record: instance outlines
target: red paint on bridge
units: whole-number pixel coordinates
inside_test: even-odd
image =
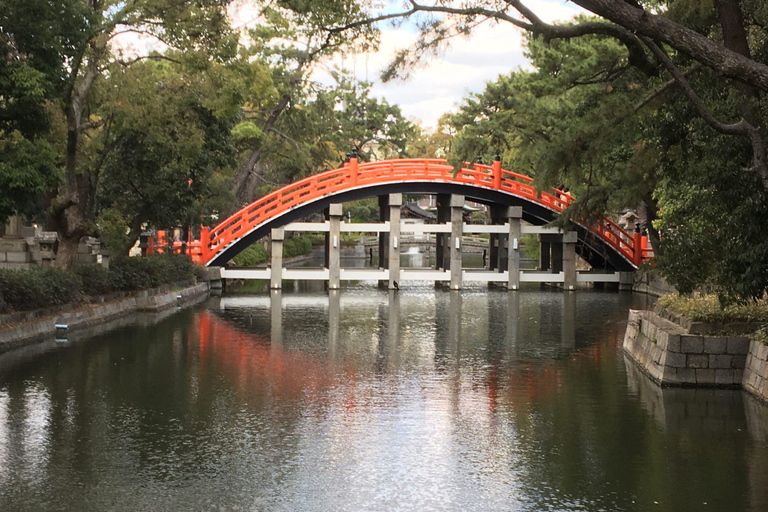
[[[362,163],[353,158],[341,168],[324,172],[305,178],[264,196],[243,208],[212,229],[202,228],[200,243],[191,242],[189,249],[194,260],[207,265],[223,250],[258,227],[282,214],[318,199],[362,187],[408,182],[430,182],[468,185],[502,192],[525,199],[558,213],[567,207],[574,199],[569,193],[554,188],[549,192],[537,190],[533,184],[533,178],[503,169],[499,160],[492,165],[466,164],[454,175],[454,167],[442,159],[399,159]],[[649,250],[645,247],[639,233],[630,234],[607,218],[603,218],[593,225],[587,227],[590,231],[626,257],[636,267],[648,257]]]

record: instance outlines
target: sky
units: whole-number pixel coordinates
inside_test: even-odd
[[[494,25],[487,22],[480,26],[468,37],[454,39],[450,47],[439,57],[413,72],[407,81],[397,80],[385,84],[377,77],[398,49],[405,47],[415,40],[415,34],[407,27],[397,29],[382,25],[382,39],[379,52],[368,55],[368,80],[373,82],[372,92],[376,97],[384,98],[391,104],[399,104],[406,117],[421,120],[423,127],[427,129],[435,127],[440,116],[449,111],[456,111],[462,101],[470,92],[482,92],[487,82],[495,80],[500,74],[507,74],[521,67],[525,68],[530,65],[523,54],[521,30],[505,22]],[[546,22],[568,20],[582,11],[572,4],[561,1],[531,0],[525,3]],[[356,57],[346,56],[345,67],[350,68],[356,63],[356,73],[359,79],[365,80],[365,54]]]
[[[426,131],[435,128],[439,117],[450,111],[456,111],[467,94],[482,92],[487,82],[495,80],[500,74],[507,74],[521,67],[525,68],[530,65],[523,54],[521,30],[508,23],[493,24],[488,21],[475,29],[469,37],[453,38],[451,46],[440,55],[412,72],[407,80],[395,80],[383,84],[378,76],[398,50],[413,43],[416,37],[414,26],[406,24],[398,28],[381,24],[381,43],[378,52],[358,55],[346,55],[343,60],[344,67],[355,74],[358,79],[373,82],[372,94],[393,104],[398,104],[406,117],[419,122]],[[584,11],[566,0],[528,0],[525,4],[546,22],[567,20]],[[234,27],[251,26],[259,21],[258,12],[248,0],[239,0],[230,5],[230,15]],[[127,33],[116,41],[117,45],[134,53],[144,53],[157,48],[157,41]],[[341,56],[319,67],[312,78],[320,83],[333,84],[327,67],[342,67]],[[400,3],[396,0],[390,2],[396,7]]]

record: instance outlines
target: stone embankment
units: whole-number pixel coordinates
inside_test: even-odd
[[[111,298],[105,297],[96,302],[75,307],[68,306],[54,309],[13,314],[0,318],[0,353],[23,344],[54,336],[57,325],[66,325],[69,331],[88,327],[119,318],[135,312],[157,312],[178,306],[194,303],[200,296],[208,293],[212,289],[221,288],[220,276],[216,277],[213,272],[209,272],[209,278],[200,283],[188,282],[176,286],[164,285],[157,288],[142,290],[125,295]]]
[[[759,329],[760,324],[739,323],[735,324],[709,324],[691,321],[674,314],[657,305],[652,311],[630,311],[628,324],[623,346],[626,354],[646,373],[655,381],[663,386],[742,387],[763,400],[768,400],[768,345],[751,339],[744,334]]]

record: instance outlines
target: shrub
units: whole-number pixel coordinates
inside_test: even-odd
[[[240,267],[254,267],[269,260],[269,254],[264,245],[259,242],[248,247],[236,256],[233,260],[236,265]]]
[[[109,270],[98,264],[89,264],[87,265],[80,265],[75,268],[75,273],[79,276],[82,283],[82,291],[89,295],[97,295],[110,292],[112,289]]]
[[[768,322],[768,299],[754,300],[730,304],[723,306],[716,295],[707,295],[699,297],[685,296],[672,294],[659,297],[657,304],[673,312],[695,321],[712,322]]]
[[[285,240],[283,248],[283,257],[288,258],[308,254],[312,252],[312,244],[310,239],[306,238],[297,237]]]
[[[111,265],[110,272],[110,281],[113,289],[124,291],[156,287],[161,285],[183,281],[190,279],[194,276],[194,263],[187,257],[183,255],[167,254],[152,254],[142,257],[126,258]]]
[[[14,310],[23,310],[43,308],[75,301],[78,297],[82,284],[77,274],[53,268],[33,267],[29,269],[21,270],[0,269],[0,291],[6,303]]]

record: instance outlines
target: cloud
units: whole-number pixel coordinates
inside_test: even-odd
[[[482,91],[488,81],[494,80],[501,74],[509,73],[520,67],[527,68],[530,64],[523,54],[521,30],[506,22],[495,24],[485,22],[475,29],[469,37],[454,38],[449,48],[438,57],[432,59],[422,67],[413,71],[408,80],[383,83],[377,78],[398,50],[407,47],[415,41],[416,35],[411,27],[393,28],[389,26],[382,26],[382,39],[379,51],[367,55],[347,56],[343,63],[347,69],[354,70],[358,79],[373,81],[372,94],[399,105],[406,116],[420,119],[425,127],[435,127],[440,116],[456,108],[469,93]],[[528,6],[541,18],[547,22],[567,20],[582,11],[572,4],[553,1],[531,1]],[[340,67],[341,59],[336,59],[333,64]]]

